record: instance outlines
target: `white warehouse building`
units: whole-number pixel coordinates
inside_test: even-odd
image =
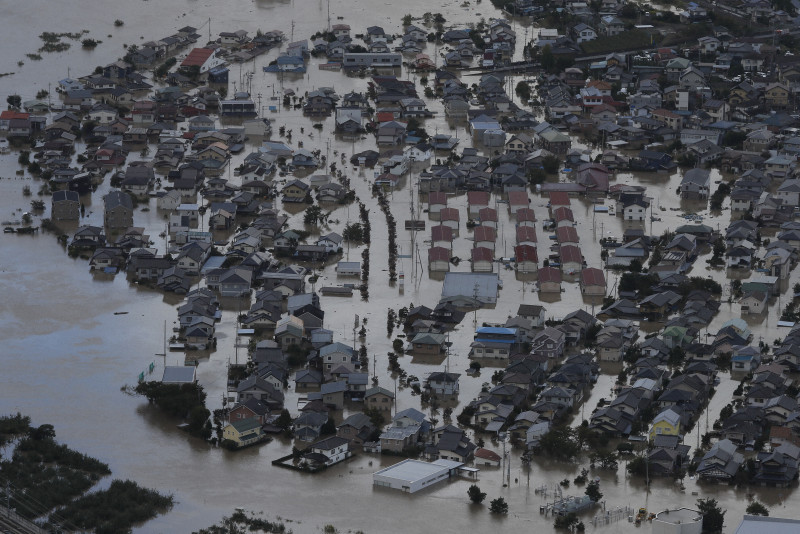
[[[472,478],[476,477],[478,469],[466,467],[460,462],[448,460],[437,460],[433,462],[426,462],[418,460],[407,459],[396,464],[373,473],[373,485],[399,490],[409,493],[413,493],[427,488],[437,483],[458,475],[464,474]]]

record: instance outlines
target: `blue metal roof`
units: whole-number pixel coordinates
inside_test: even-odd
[[[476,333],[481,334],[496,334],[511,335],[515,335],[517,330],[516,328],[494,327],[481,327],[476,330]]]

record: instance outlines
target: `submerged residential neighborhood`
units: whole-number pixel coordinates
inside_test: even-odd
[[[333,483],[392,502],[399,493],[455,492],[465,503],[486,501],[492,516],[522,517],[561,530],[651,528],[655,532],[788,532],[799,524],[792,509],[800,466],[800,181],[800,33],[796,30],[800,4],[754,0],[643,5],[616,0],[541,3],[530,0],[494,0],[460,7],[466,16],[414,11],[375,25],[330,13],[313,34],[301,35],[293,23],[252,29],[201,21],[112,52],[101,47],[92,52],[97,68],[52,81],[52,93],[10,94],[0,117],[0,149],[11,173],[3,240],[58,247],[59,259],[84,269],[87,284],[125,285],[130,301],[156,298],[168,311],[146,335],[138,386],[122,388],[164,410],[161,394],[197,402],[165,424],[187,431],[168,438],[205,444],[232,464],[256,454],[270,477],[307,489]],[[540,502],[523,504],[513,493],[532,486]]]

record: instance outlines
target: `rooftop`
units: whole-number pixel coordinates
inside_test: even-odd
[[[800,520],[796,519],[756,516],[745,515],[734,534],[793,534],[800,531]]]
[[[374,473],[374,475],[381,475],[412,483],[416,481],[437,475],[462,466],[463,463],[447,460],[437,460],[433,462],[426,462],[418,460],[408,459],[397,464],[380,470]]]

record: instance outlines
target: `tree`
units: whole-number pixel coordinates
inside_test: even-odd
[[[17,94],[12,94],[14,95],[9,95],[7,98],[7,103],[10,109],[11,108],[20,108],[22,103],[21,98],[21,96]]]
[[[602,499],[603,495],[599,488],[599,481],[593,480],[587,484],[585,494],[595,503]]]
[[[290,413],[287,409],[283,409],[275,422],[276,426],[284,430],[288,430],[291,426],[292,422],[292,418]]]
[[[744,132],[732,131],[730,132],[726,132],[722,140],[722,146],[734,148],[739,149],[747,138],[747,134]]]
[[[721,532],[724,524],[724,516],[726,512],[719,507],[716,499],[706,498],[706,499],[697,499],[697,507],[703,517],[703,521],[702,532],[710,534]]]
[[[627,471],[631,474],[637,476],[645,476],[647,471],[647,459],[638,455],[637,457],[627,463]]]
[[[486,496],[486,493],[480,490],[479,486],[472,484],[468,489],[468,496],[471,501],[476,504],[479,504],[483,502]]]
[[[384,414],[380,409],[376,408],[366,408],[363,413],[369,417],[371,422],[377,429],[381,429],[384,425],[386,421]]]
[[[320,220],[322,215],[322,211],[319,205],[313,205],[308,207],[305,211],[304,216],[304,224],[312,225],[316,225],[319,220]]]
[[[555,66],[555,58],[552,52],[551,46],[549,44],[544,46],[541,52],[541,60],[540,58],[542,69],[549,73]]]
[[[542,162],[542,166],[545,172],[549,174],[556,174],[560,165],[560,160],[555,156],[550,155],[543,158]]]
[[[558,459],[568,460],[576,456],[580,450],[580,445],[575,435],[575,431],[567,426],[558,426],[560,427],[551,428],[548,432],[544,434],[540,440],[540,446],[543,452]]]
[[[637,17],[638,13],[638,7],[633,4],[626,4],[619,12],[619,16],[622,18],[632,19]]]
[[[123,61],[124,61],[134,66],[136,56],[138,53],[138,45],[132,45],[126,48],[126,53],[123,57]],[[199,72],[199,66],[198,69]]]
[[[758,501],[753,501],[748,505],[746,509],[746,513],[750,515],[769,516],[769,511],[767,507],[763,504]]]
[[[33,440],[39,441],[49,439],[54,439],[56,435],[53,425],[49,424],[43,424],[36,428],[31,428],[29,432],[29,437]]]
[[[546,180],[547,176],[546,172],[542,169],[531,169],[527,174],[528,181],[532,185],[537,185],[542,184]]]
[[[345,241],[359,243],[363,241],[363,229],[361,223],[348,223],[345,227],[342,234]]]
[[[679,346],[674,346],[670,351],[668,358],[668,364],[671,366],[676,367],[681,365],[685,359],[686,355],[685,350]]]
[[[491,501],[489,509],[491,513],[496,514],[508,514],[508,505],[503,497],[498,498]]]
[[[556,516],[554,523],[554,527],[557,529],[562,529],[571,530],[579,521],[575,513],[571,512],[567,514],[562,516]]]
[[[88,120],[83,123],[81,127],[81,133],[84,138],[92,135],[94,128],[98,125],[94,121]]]
[[[531,90],[529,84],[525,81],[521,81],[517,83],[515,88],[515,92],[520,99],[521,99],[523,103],[527,103],[530,99],[531,95]]]
[[[331,417],[323,424],[320,430],[320,435],[330,435],[335,434],[337,430],[335,422],[333,418]]]

